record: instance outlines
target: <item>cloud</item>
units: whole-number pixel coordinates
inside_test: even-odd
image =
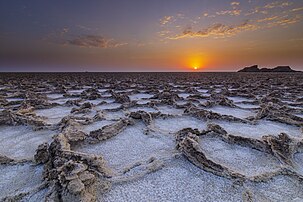
[[[239,6],[240,4],[240,2],[231,2],[230,5],[233,6]]]
[[[190,38],[202,37],[203,38],[208,37],[223,38],[232,36],[244,31],[253,30],[257,29],[256,25],[250,24],[247,20],[243,23],[238,25],[227,25],[219,23],[214,24],[204,29],[197,31],[193,31],[191,27],[186,28],[183,32],[182,34],[177,35],[173,37],[169,37],[169,39],[173,39]]]
[[[236,16],[240,15],[242,11],[237,9],[238,10],[227,10],[216,12],[217,15],[229,15]]]
[[[66,44],[78,46],[82,47],[93,48],[115,48],[120,46],[127,45],[127,43],[119,43],[117,42],[113,39],[109,39],[102,36],[94,35],[83,35],[71,40],[68,40]]]
[[[173,16],[164,16],[161,20],[160,18],[160,23],[161,25],[165,25],[172,21],[173,20]]]

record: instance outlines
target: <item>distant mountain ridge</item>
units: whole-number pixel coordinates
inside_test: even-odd
[[[238,71],[239,72],[302,72],[300,71],[293,70],[290,66],[278,66],[274,68],[259,68],[258,65],[254,65],[252,66],[246,67]]]

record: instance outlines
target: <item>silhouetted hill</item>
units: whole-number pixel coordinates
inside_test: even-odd
[[[258,65],[254,65],[252,66],[246,67],[238,71],[239,72],[301,72],[299,71],[294,70],[289,66],[278,66],[274,68],[270,69],[271,68],[258,68]]]

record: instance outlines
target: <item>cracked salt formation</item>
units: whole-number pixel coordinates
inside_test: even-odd
[[[30,127],[24,126],[0,126],[1,135],[0,138],[1,145],[0,148],[0,154],[5,155],[8,157],[16,159],[33,159],[36,149],[39,145],[45,142],[51,142],[52,137],[55,133],[54,131],[42,130],[37,131],[33,131]]]
[[[184,128],[196,128],[200,130],[202,130],[206,129],[206,123],[200,120],[193,117],[187,116],[179,116],[181,117],[177,117],[159,118],[155,119],[154,122],[155,128],[157,128],[161,131],[167,133],[175,133]]]
[[[256,115],[255,114],[255,113],[249,110],[246,110],[234,108],[219,106],[217,106],[207,109],[216,113],[218,113],[222,115],[230,115],[239,118],[245,118]]]
[[[155,134],[144,134],[145,125],[141,122],[139,122],[134,125],[127,128],[116,136],[103,142],[95,144],[87,145],[76,149],[77,151],[104,156],[105,159],[110,167],[117,170],[121,169],[124,167],[145,159],[149,159],[150,157],[154,157],[158,158],[164,155],[171,153],[174,149],[174,137],[162,136]]]
[[[4,199],[6,197],[10,196],[14,196],[21,193],[25,193],[29,192],[33,189],[39,187],[43,181],[42,176],[43,167],[41,166],[36,166],[31,164],[25,163],[24,164],[14,165],[0,165],[0,200]]]
[[[60,122],[64,117],[70,115],[71,109],[73,108],[69,107],[65,107],[59,106],[58,107],[54,107],[47,109],[43,109],[35,110],[34,112],[39,116],[44,117],[46,118],[46,122],[50,124],[56,124]]]
[[[242,201],[242,194],[243,188],[234,184],[230,180],[220,177],[214,175],[201,170],[184,159],[176,159],[166,163],[166,165],[160,170],[139,179],[121,184],[113,185],[112,190],[102,196],[105,202],[126,201],[132,201],[136,202],[143,201],[190,201],[194,202],[209,201],[228,201],[233,202]]]
[[[249,148],[237,145],[227,143],[217,138],[209,137],[201,137],[200,140],[200,145],[202,149],[205,153],[207,157],[220,164],[230,168],[230,169],[246,176],[251,177],[272,172],[277,170],[281,167],[278,159],[274,158],[272,155]]]
[[[256,125],[255,125],[240,123],[221,121],[214,121],[222,127],[229,133],[238,136],[248,137],[258,139],[265,135],[271,135],[276,136],[280,134],[281,133],[286,133],[294,137],[302,138],[303,136],[303,135],[299,127],[294,126],[282,123],[275,122],[271,121],[261,120],[259,121],[258,121]]]
[[[6,86],[0,93],[0,132],[2,136],[0,140],[0,200],[45,201],[172,201],[302,201],[303,158],[302,151],[303,139],[302,102],[302,74],[247,74],[240,77],[233,74],[202,74],[197,77],[190,74],[139,74],[128,74],[124,76],[113,74],[88,74],[67,75],[29,75],[25,77],[13,74],[0,78],[0,86]],[[8,102],[7,98],[26,98]],[[34,162],[42,166],[31,165]]]

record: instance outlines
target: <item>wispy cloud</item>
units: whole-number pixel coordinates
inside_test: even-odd
[[[120,43],[116,41],[113,39],[109,39],[102,36],[94,35],[83,35],[71,40],[68,40],[66,44],[72,45],[89,48],[114,48],[122,46],[127,45],[127,43]]]
[[[205,38],[209,37],[216,38],[221,38],[233,36],[246,31],[254,31],[260,29],[268,29],[274,27],[288,27],[288,26],[302,21],[303,17],[299,11],[303,11],[303,7],[296,7],[295,3],[287,1],[274,1],[270,3],[258,4],[258,6],[250,8],[241,7],[240,1],[233,1],[228,4],[232,7],[226,10],[222,10],[209,12],[203,11],[196,17],[191,17],[185,16],[181,19],[177,16],[167,16],[161,20],[162,24],[162,31],[158,32],[158,34],[163,40],[168,39],[172,40],[188,38]],[[205,18],[209,18],[212,17],[211,24],[205,25],[206,21]],[[231,18],[231,22],[235,23],[226,23],[228,18]],[[235,22],[244,22],[239,24]],[[249,15],[249,21],[247,19]]]
[[[172,16],[164,16],[161,20],[160,18],[160,23],[161,25],[165,25],[172,21],[174,17]]]
[[[219,23],[214,24],[204,29],[197,31],[193,31],[191,27],[186,28],[183,32],[184,33],[171,37],[168,38],[170,39],[177,39],[186,38],[203,37],[201,38],[209,37],[222,38],[232,36],[239,33],[245,31],[258,29],[255,25],[251,24],[247,21],[243,23],[238,25],[227,25]]]

